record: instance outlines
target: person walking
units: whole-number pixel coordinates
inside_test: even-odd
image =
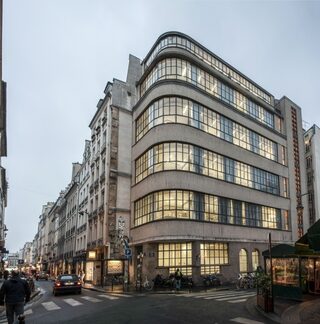
[[[181,285],[182,275],[182,271],[181,273],[180,269],[176,269],[175,276],[176,285],[176,289],[177,291],[181,290]]]
[[[6,308],[6,313],[8,324],[13,324],[14,322],[15,314],[18,319],[20,323],[25,323],[24,318],[24,304],[30,300],[31,291],[29,286],[26,280],[22,280],[19,275],[19,271],[12,271],[10,279],[4,282],[0,290],[0,306],[5,304]]]

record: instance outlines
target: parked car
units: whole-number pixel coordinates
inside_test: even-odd
[[[71,274],[62,274],[64,275],[59,275],[56,279],[53,286],[53,295],[55,296],[59,293],[70,292],[81,294],[82,287],[81,280],[77,275]]]
[[[48,273],[44,272],[40,272],[36,274],[36,279],[37,281],[42,279],[44,280],[48,280],[49,276]]]

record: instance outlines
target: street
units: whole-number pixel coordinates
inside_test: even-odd
[[[239,323],[248,324],[271,323],[257,312],[253,312],[247,309],[246,305],[247,299],[255,296],[255,290],[216,290],[192,293],[184,292],[174,293],[170,292],[158,294],[150,293],[129,293],[125,294],[115,293],[105,293],[84,289],[81,295],[71,294],[52,296],[52,281],[42,281],[37,283],[42,293],[25,307],[26,323],[33,323],[37,324],[50,323],[160,323],[212,323],[216,324],[227,323]],[[6,323],[4,313],[0,318],[0,323]]]

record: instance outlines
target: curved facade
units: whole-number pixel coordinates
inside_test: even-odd
[[[142,63],[143,73],[138,83],[140,97],[133,110],[132,180],[131,201],[131,242],[134,247],[134,256],[143,253],[142,272],[152,278],[158,273],[167,276],[179,267],[184,274],[192,275],[196,283],[202,275],[219,271],[227,278],[235,278],[238,272],[254,271],[262,261],[261,252],[268,248],[268,233],[272,232],[272,238],[275,243],[294,241],[307,225],[303,214],[297,215],[296,209],[298,202],[289,197],[295,197],[305,189],[305,178],[301,173],[297,180],[296,163],[290,163],[290,153],[303,144],[300,108],[285,99],[275,100],[273,96],[188,36],[178,33],[166,33],[159,38]],[[298,144],[292,142],[292,108],[298,117]]]

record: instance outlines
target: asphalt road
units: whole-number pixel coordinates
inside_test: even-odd
[[[255,290],[239,291],[232,290],[224,291],[213,291],[192,293],[182,292],[175,294],[170,292],[162,294],[139,293],[129,294],[122,294],[104,293],[83,289],[82,295],[72,294],[56,296],[52,296],[52,282],[38,281],[38,285],[41,289],[41,294],[25,307],[26,323],[42,324],[49,323],[97,324],[101,323],[120,324],[125,323],[172,324],[189,324],[199,323],[204,324],[208,323],[213,324],[232,323],[255,324],[270,323],[258,313],[250,310],[246,307],[246,301],[255,295]]]

